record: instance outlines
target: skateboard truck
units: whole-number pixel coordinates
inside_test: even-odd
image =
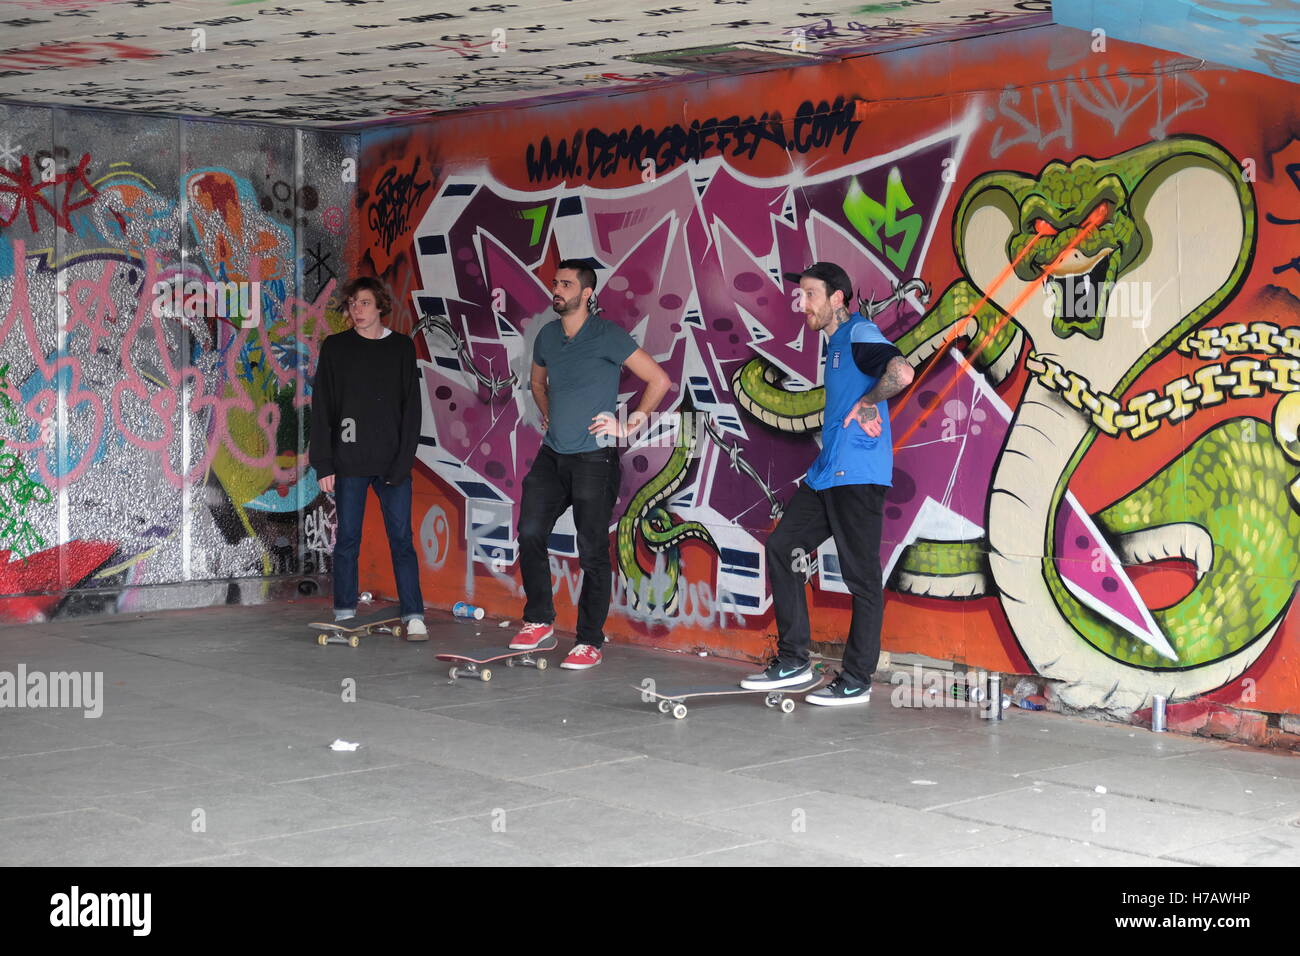
[[[375,622],[364,622],[351,627],[344,626],[355,619],[348,619],[342,622],[313,622],[307,626],[321,629],[317,636],[317,643],[321,646],[332,644],[345,644],[354,648],[358,647],[362,636],[370,636],[377,633],[387,633],[400,638],[405,634],[405,625],[400,618],[390,618]]]
[[[492,648],[484,649],[477,655],[452,652],[444,652],[437,655],[435,659],[456,662],[448,671],[451,684],[462,678],[473,678],[484,682],[491,681],[493,671],[486,665],[503,659],[507,667],[533,667],[540,671],[547,669],[550,662],[541,654],[555,649],[557,643],[553,640],[531,649]]]
[[[789,695],[797,693],[807,693],[821,684],[823,677],[817,676],[801,684],[765,690],[742,688],[737,685],[702,686],[673,691],[659,691],[644,683],[637,687],[646,702],[657,699],[657,708],[661,714],[670,714],[677,719],[683,719],[688,713],[686,702],[689,698],[700,697],[729,696],[755,694],[763,694],[765,705],[769,708],[777,709],[786,714],[793,713],[797,702]]]
[[[475,678],[485,682],[491,680],[492,670],[487,667],[480,668],[476,662],[469,662],[461,667],[454,666],[449,669],[450,682],[454,682],[460,678]],[[548,663],[547,659],[543,657],[533,658],[530,651],[517,657],[506,658],[506,667],[522,666],[527,667],[531,666],[541,670],[547,669]]]
[[[770,708],[778,708],[787,715],[795,710],[796,700],[785,696],[781,691],[770,691],[765,696],[765,705]],[[658,705],[659,712],[665,714],[671,713],[675,719],[684,719],[689,711],[684,702],[684,698],[659,700]]]

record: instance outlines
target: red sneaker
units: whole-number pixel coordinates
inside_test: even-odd
[[[525,623],[521,630],[517,633],[509,647],[516,650],[534,650],[552,636],[554,632],[552,624],[536,623]]]
[[[560,666],[565,669],[584,670],[595,666],[602,661],[602,651],[593,645],[585,644],[576,644],[573,649]]]

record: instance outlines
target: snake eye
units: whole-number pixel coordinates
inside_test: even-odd
[[[1037,218],[1032,222],[1032,226],[1035,233],[1041,236],[1050,236],[1058,234],[1058,230],[1045,220],[1041,218]]]

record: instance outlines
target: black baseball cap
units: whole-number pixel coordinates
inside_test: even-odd
[[[826,285],[828,297],[838,290],[843,293],[845,307],[851,308],[854,292],[853,286],[849,277],[843,268],[836,264],[828,262],[817,262],[800,272],[787,272],[783,274],[786,280],[797,283],[804,277],[822,280]]]

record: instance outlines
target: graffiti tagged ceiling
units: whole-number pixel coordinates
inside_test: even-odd
[[[495,4],[481,0],[289,0],[284,5],[258,0],[0,0],[0,102],[104,108],[321,126],[390,121],[404,117],[640,88],[705,76],[796,66],[969,36],[1036,26],[1051,21],[1050,0],[725,0],[537,0]]]

